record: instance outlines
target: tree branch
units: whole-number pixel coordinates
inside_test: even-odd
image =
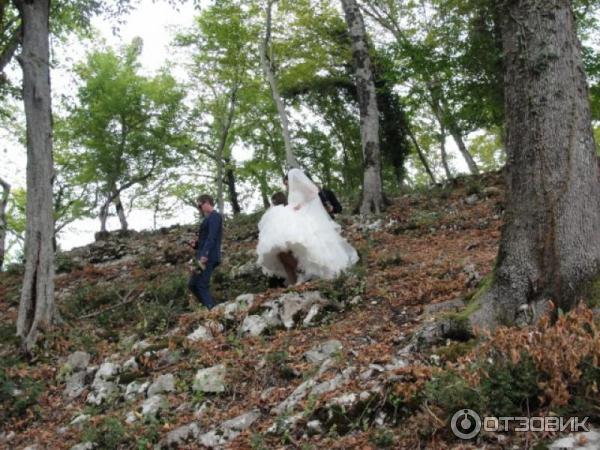
[[[22,26],[17,27],[9,40],[7,46],[5,47],[0,55],[0,72],[1,74],[12,59],[17,49],[21,43],[22,30]]]

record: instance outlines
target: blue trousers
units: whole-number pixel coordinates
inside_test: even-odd
[[[190,277],[188,283],[188,287],[200,302],[209,309],[212,309],[216,304],[216,303],[209,290],[210,278],[214,270],[219,263],[218,262],[208,261],[205,270],[201,272],[194,272]]]

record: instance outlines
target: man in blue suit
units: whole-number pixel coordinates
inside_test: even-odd
[[[214,269],[221,263],[222,217],[214,208],[214,201],[212,197],[208,195],[201,195],[197,200],[197,206],[204,217],[199,229],[198,238],[193,245],[196,250],[195,256],[198,268],[193,271],[188,283],[188,287],[200,302],[209,309],[212,309],[216,304],[210,292],[210,278]]]

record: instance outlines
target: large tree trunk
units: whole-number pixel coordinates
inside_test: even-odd
[[[22,347],[25,352],[31,353],[41,329],[50,325],[54,316],[54,264],[53,239],[54,229],[52,191],[53,176],[52,137],[52,125],[49,62],[49,0],[23,1],[14,0],[14,4],[19,10],[23,26],[23,39],[22,52],[18,59],[23,71],[23,92],[27,133],[27,181],[26,232],[25,255],[26,263],[17,323],[17,334],[22,340]]]
[[[539,3],[534,0],[502,3],[502,34],[505,59],[505,89],[507,172],[507,198],[506,221],[502,234],[494,281],[491,288],[482,298],[481,307],[472,318],[475,325],[493,325],[499,321],[514,322],[518,310],[527,310],[523,305],[545,305],[549,299],[565,310],[572,306],[582,288],[600,274],[600,177],[597,168],[587,86],[570,2],[566,0],[551,0]]]
[[[286,163],[289,168],[298,168],[299,166],[293,150],[285,106],[280,95],[275,77],[271,65],[271,60],[267,53],[270,49],[272,12],[272,6],[278,0],[268,0],[267,6],[266,29],[264,38],[261,42],[259,50],[262,68],[266,79],[268,80],[271,90],[273,99],[276,105],[280,118],[286,154]]]
[[[379,213],[383,208],[383,198],[381,176],[381,160],[379,140],[379,118],[372,66],[369,54],[365,27],[361,13],[355,0],[341,0],[352,43],[352,49],[355,68],[355,73],[360,113],[360,123],[364,170],[362,200],[360,208],[360,214]]]
[[[10,190],[10,185],[4,180],[0,177],[0,184],[3,188],[2,195],[0,198],[0,270],[2,269],[4,261],[5,253],[5,246],[7,229],[7,225],[6,212]]]

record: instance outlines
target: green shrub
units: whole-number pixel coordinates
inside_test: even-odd
[[[84,442],[94,442],[97,448],[115,449],[126,444],[130,441],[125,429],[120,420],[114,417],[105,417],[95,426],[91,425],[83,431],[82,440]]]
[[[160,279],[145,289],[145,298],[149,300],[164,304],[170,303],[171,301],[187,305],[187,296],[188,292],[187,287],[187,275],[176,274],[171,276]]]
[[[100,309],[100,307],[108,305],[112,303],[117,303],[120,299],[119,292],[115,287],[108,285],[87,285],[79,287],[74,293],[64,300],[64,304],[65,312],[69,315],[75,317],[80,317]]]
[[[369,439],[371,442],[379,448],[393,448],[396,443],[396,438],[394,434],[391,430],[386,428],[381,428],[383,429],[379,429],[372,433]]]
[[[465,186],[465,192],[467,196],[476,194],[477,195],[482,196],[483,190],[482,186],[479,180],[475,178],[470,178],[467,182]]]
[[[600,420],[600,397],[597,390],[600,385],[600,367],[594,363],[592,357],[587,357],[580,365],[581,375],[579,382],[575,383],[570,387],[571,401],[565,406],[558,408],[557,413],[561,416],[575,416],[584,415],[589,416],[591,421],[598,423]]]
[[[56,273],[66,273],[70,272],[74,269],[80,269],[82,268],[81,264],[75,262],[72,258],[67,255],[63,253],[58,253],[55,258],[55,265]]]
[[[515,364],[507,360],[501,360],[487,363],[483,370],[488,374],[481,381],[481,394],[485,404],[486,411],[497,416],[516,416],[526,414],[529,410],[533,410],[539,405],[538,396],[542,393],[538,386],[538,380],[539,374],[532,358],[524,352],[520,361]]]
[[[188,305],[187,276],[180,274],[161,279],[150,286],[146,287],[144,295],[140,300],[136,302],[138,313],[135,318],[138,320],[138,328],[143,332],[159,333],[167,330],[175,323],[179,315],[187,309]]]
[[[482,399],[480,393],[469,385],[469,384],[463,377],[451,370],[443,372],[438,376],[427,382],[425,390],[425,397],[432,402],[438,405],[451,416],[456,410],[467,408],[479,411],[482,404]]]
[[[11,323],[0,323],[0,341],[4,345],[10,346],[13,345],[18,345],[20,339],[16,335],[16,326]]]
[[[37,404],[38,399],[43,391],[45,386],[43,382],[34,380],[28,377],[19,377],[11,378],[2,367],[0,370],[0,423],[11,417],[21,417],[28,409]]]
[[[449,415],[460,409],[470,409],[496,416],[516,416],[525,415],[539,406],[538,398],[541,393],[538,383],[540,375],[531,357],[524,353],[518,363],[513,363],[509,360],[501,359],[485,361],[481,366],[472,365],[472,372],[481,374],[479,385],[473,386],[460,374],[448,369],[427,383],[426,390],[426,397],[441,408]]]
[[[10,263],[12,264],[8,264],[5,268],[7,274],[14,275],[21,275],[24,273],[25,267],[23,263]]]

